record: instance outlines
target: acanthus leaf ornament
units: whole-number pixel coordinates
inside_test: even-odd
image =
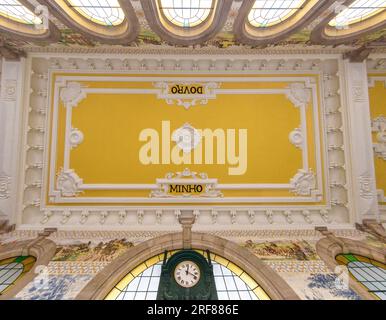
[[[74,170],[70,169],[66,170],[62,169],[57,176],[56,188],[61,194],[61,196],[66,197],[73,197],[78,195],[81,191],[79,189],[83,183],[83,180],[76,174]]]
[[[316,181],[315,174],[310,170],[308,170],[300,169],[296,175],[290,180],[290,191],[298,195],[307,196],[311,195],[313,190],[315,190],[316,185]]]
[[[380,116],[372,120],[372,131],[377,134],[376,135],[376,140],[378,141],[373,143],[374,152],[376,156],[383,159],[384,160],[386,160],[386,117],[382,116]]]
[[[81,84],[77,82],[69,82],[66,87],[62,88],[60,92],[60,97],[65,106],[65,107],[69,108],[76,107],[80,102],[81,101],[86,98],[87,95],[83,88]]]
[[[310,89],[306,87],[307,86],[303,83],[293,83],[289,85],[287,94],[287,98],[298,108],[305,107],[310,103],[312,94]]]

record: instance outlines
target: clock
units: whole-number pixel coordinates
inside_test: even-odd
[[[186,260],[181,262],[175,267],[174,274],[174,278],[178,285],[179,284],[181,287],[186,288],[191,288],[195,286],[200,281],[201,273],[199,266],[195,263],[191,261]]]

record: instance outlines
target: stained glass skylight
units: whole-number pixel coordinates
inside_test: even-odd
[[[252,26],[261,28],[265,27],[269,27],[280,23],[284,21],[301,9],[304,4],[307,0],[256,0],[248,16],[248,21]]]
[[[0,15],[10,19],[14,21],[19,22],[25,24],[37,25],[42,24],[42,20],[38,17],[30,10],[23,5],[17,0],[0,0]]]
[[[97,24],[108,26],[116,26],[121,24],[125,20],[125,15],[118,1],[119,0],[67,0],[70,6],[71,7],[83,16]]]
[[[182,27],[188,28],[198,26],[208,18],[213,8],[213,0],[159,0],[159,6],[162,11],[164,15],[169,21],[175,25]]]
[[[352,277],[353,277],[359,282],[372,294],[376,297],[381,300],[386,300],[386,265],[374,260],[359,255],[347,254],[342,255],[338,255],[336,259],[339,263],[347,266],[350,273]]]
[[[333,20],[331,20],[329,24],[330,26],[341,27],[347,26],[367,19],[381,12],[386,9],[386,0],[357,0],[351,4],[348,8],[343,9]]]
[[[36,260],[33,256],[20,256],[19,257],[15,257],[7,259],[0,261],[0,297],[7,290],[14,285],[16,281],[30,271],[34,264]]]

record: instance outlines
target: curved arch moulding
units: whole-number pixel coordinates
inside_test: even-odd
[[[55,1],[37,0],[42,4],[46,5],[54,16],[70,28],[86,36],[90,39],[101,43],[126,45],[135,40],[139,32],[139,22],[132,6],[129,0],[108,0],[106,6],[97,6],[95,2],[91,0],[57,0]]]
[[[358,40],[359,38],[382,29],[386,26],[386,0],[347,0],[329,7],[329,13],[316,25],[311,34],[311,41],[318,44],[331,45],[346,44]]]
[[[336,0],[317,1],[319,0],[300,0],[280,1],[281,7],[272,7],[269,1],[263,0],[247,0],[243,2],[234,24],[234,33],[238,41],[244,44],[255,46],[263,46],[284,40],[292,34],[304,28],[313,21],[332,4]]]
[[[151,29],[167,42],[174,45],[181,45],[186,46],[200,44],[214,37],[222,28],[226,22],[233,0],[210,0],[200,1],[200,8],[194,8],[190,7],[190,1],[158,0],[141,0],[142,6]],[[178,2],[180,5],[177,7]]]
[[[43,6],[34,6],[25,0],[10,0],[5,3],[0,3],[0,31],[7,36],[11,36],[16,39],[30,42],[35,42],[39,44],[44,44],[53,42],[57,42],[60,38],[60,32],[56,26],[50,21],[47,9]]]

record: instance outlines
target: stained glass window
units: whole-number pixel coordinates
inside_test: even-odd
[[[240,268],[228,260],[220,256],[211,254],[212,261],[216,287],[219,300],[270,300],[269,296],[265,292],[251,277]]]
[[[269,27],[280,23],[287,19],[301,9],[306,0],[256,0],[248,16],[248,20],[251,25],[255,27]]]
[[[337,255],[336,260],[341,264],[346,265],[352,277],[353,277],[359,282],[372,294],[377,298],[381,300],[386,300],[386,265],[377,261],[359,255],[347,254],[342,255]]]
[[[83,16],[97,24],[108,26],[116,26],[121,24],[125,20],[125,15],[118,1],[119,0],[67,0],[70,6]]]
[[[386,0],[358,0],[354,2],[347,8],[342,8],[341,12],[328,24],[331,26],[342,27],[359,22],[367,19],[381,12],[386,9]]]
[[[159,6],[163,13],[166,18],[172,23],[178,26],[187,28],[197,26],[206,20],[209,16],[213,8],[213,0],[159,0]]]
[[[246,273],[240,268],[228,260],[218,255],[211,254],[211,258],[213,266],[213,270],[217,292],[219,300],[269,300],[270,298],[260,286]],[[156,300],[160,282],[161,270],[165,254],[161,254],[146,261],[138,266],[122,279],[105,298],[107,300]],[[177,251],[168,252],[168,258]],[[195,250],[205,256],[207,254],[200,250]]]
[[[17,280],[24,276],[27,272],[31,270],[36,260],[33,256],[21,256],[15,257],[7,259],[0,261],[0,296],[8,289],[13,285],[14,285]]]
[[[25,24],[29,24],[34,25],[42,24],[42,20],[38,17],[30,10],[23,5],[17,0],[0,0],[0,15],[12,20]]]

